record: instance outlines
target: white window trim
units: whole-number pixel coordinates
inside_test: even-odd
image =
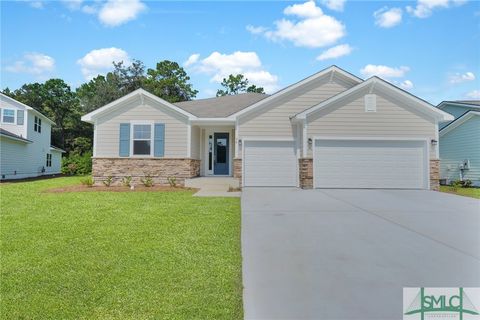
[[[42,121],[41,117],[35,115],[34,118],[33,126],[34,132],[41,134],[42,132]],[[37,127],[37,130],[35,130],[35,129],[35,124]],[[37,122],[35,122],[35,119],[37,119]],[[38,130],[39,127],[40,130]]]
[[[17,109],[6,108],[2,108],[1,117],[1,123],[4,124],[12,125],[16,125],[17,121]],[[10,110],[14,112],[14,121],[12,122],[5,122],[3,121],[4,117],[4,114],[5,110]]]
[[[154,153],[154,125],[153,121],[146,120],[144,121],[130,121],[130,157],[134,158],[138,158],[153,157]],[[134,147],[134,125],[150,125],[150,154],[148,155],[136,155],[135,156],[133,147]],[[149,141],[146,139],[135,139],[135,140],[142,141]]]

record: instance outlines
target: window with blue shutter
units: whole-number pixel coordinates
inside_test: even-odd
[[[119,156],[122,157],[128,157],[130,154],[130,124],[128,123],[122,123],[120,124],[119,145]]]
[[[17,110],[17,125],[23,125],[24,123],[24,111],[22,110]]]
[[[157,157],[164,157],[165,136],[165,124],[161,123],[155,123],[154,128],[154,156]]]

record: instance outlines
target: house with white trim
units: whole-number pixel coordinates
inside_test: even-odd
[[[61,161],[63,150],[51,145],[51,128],[54,122],[33,108],[5,95],[0,92],[0,176],[1,180],[6,180],[27,178],[48,175],[60,174],[61,170]]]
[[[122,177],[130,176],[134,182],[150,175],[156,183],[165,184],[170,176],[182,185],[186,179],[202,176],[232,176],[239,179],[243,186],[268,186],[314,188],[375,188],[438,189],[439,169],[438,127],[442,122],[453,120],[453,116],[433,106],[427,102],[377,77],[364,80],[336,66],[332,66],[270,95],[248,93],[244,94],[183,102],[172,104],[142,89],[137,90],[103,107],[83,116],[82,120],[94,124],[93,177],[98,182],[111,176],[115,184],[120,182]]]
[[[442,183],[449,184],[454,181],[459,180],[471,180],[475,186],[480,186],[480,101],[444,101],[438,105],[438,108],[453,115],[455,119],[453,121],[443,124],[440,128],[439,136],[440,140],[440,158],[441,162],[440,171],[440,178]]]

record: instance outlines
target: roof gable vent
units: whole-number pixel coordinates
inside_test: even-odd
[[[366,94],[364,98],[365,108],[365,112],[375,112],[377,111],[376,96],[375,94]]]

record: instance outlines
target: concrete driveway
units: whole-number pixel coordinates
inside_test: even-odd
[[[402,287],[480,287],[480,200],[429,191],[385,190],[304,190],[285,188],[244,188],[242,198],[242,247],[245,319],[402,319]]]

